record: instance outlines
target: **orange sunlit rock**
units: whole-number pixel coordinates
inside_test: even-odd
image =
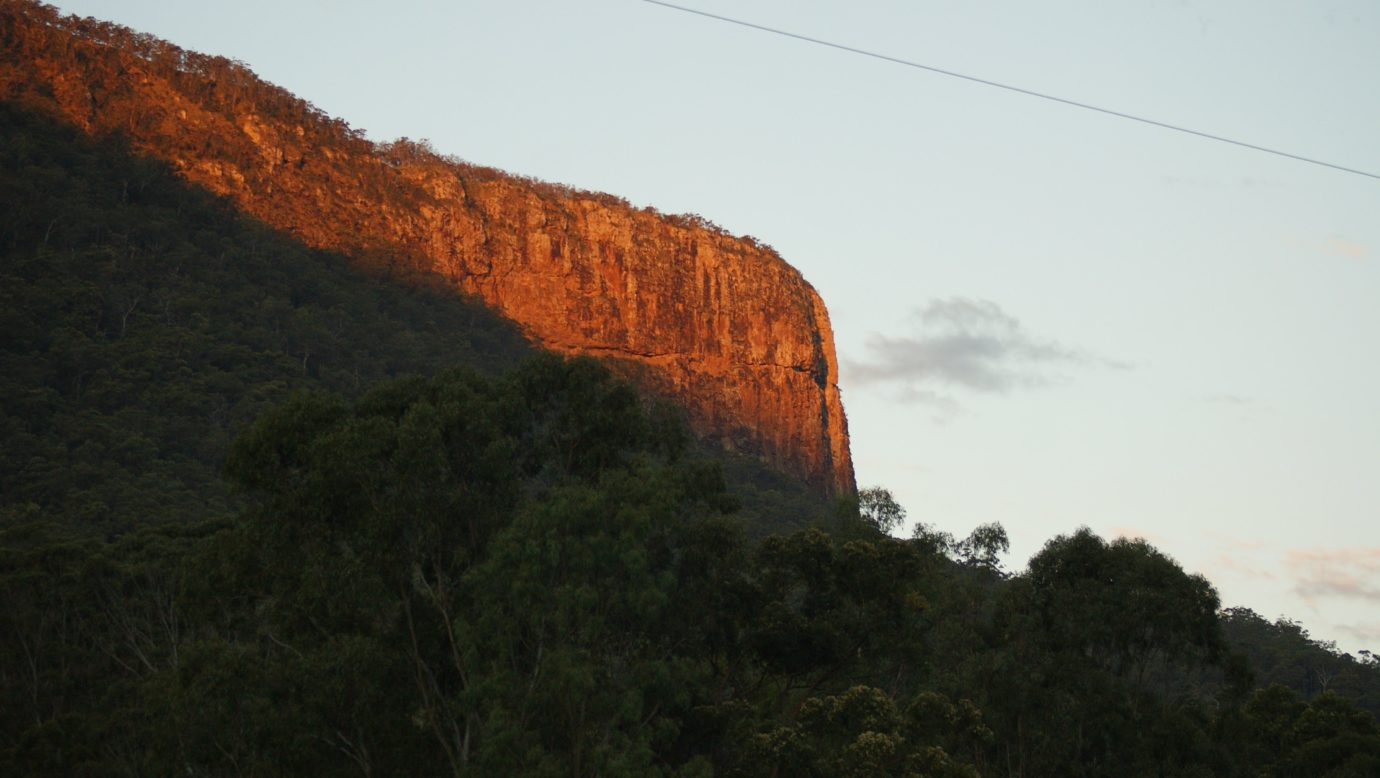
[[[296,97],[260,80],[241,64],[203,55],[105,23],[61,17],[43,5],[5,0],[0,6],[0,94],[54,112],[94,134],[121,133],[137,150],[168,160],[188,179],[233,199],[243,210],[313,246],[339,250],[377,267],[439,274],[461,290],[478,295],[550,350],[603,357],[643,386],[679,401],[698,434],[759,456],[827,493],[853,489],[853,475],[830,326],[825,307],[813,288],[773,251],[751,239],[732,237],[698,218],[665,216],[606,195],[570,190],[439,157],[422,143],[375,144]]]

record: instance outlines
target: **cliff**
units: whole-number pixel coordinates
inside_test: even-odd
[[[0,5],[0,97],[45,109],[95,135],[121,134],[139,151],[170,161],[189,180],[226,196],[252,215],[314,246],[343,251],[371,265],[439,274],[460,290],[479,296],[546,349],[604,357],[644,387],[679,402],[697,433],[730,449],[754,453],[826,493],[854,489],[846,423],[837,385],[837,365],[828,315],[817,292],[772,250],[750,238],[736,238],[697,218],[666,216],[613,197],[537,182],[439,156],[424,145],[403,141],[379,145],[292,95],[258,79],[242,63],[198,54],[108,23],[70,18],[42,4],[5,0]]]

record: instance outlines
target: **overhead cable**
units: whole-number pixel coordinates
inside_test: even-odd
[[[971,82],[1153,126],[1349,173],[1380,180],[1378,174],[1225,137],[1193,129],[1007,84],[817,38],[658,0],[642,0],[645,2],[671,9],[839,50]]]

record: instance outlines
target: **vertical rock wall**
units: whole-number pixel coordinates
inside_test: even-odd
[[[828,494],[855,488],[830,325],[824,304],[813,288],[773,251],[750,239],[732,237],[695,217],[668,217],[607,195],[576,191],[442,158],[420,145],[402,142],[379,147],[297,98],[258,79],[241,64],[202,55],[112,25],[58,17],[42,5],[6,0],[0,20],[0,94],[54,112],[94,134],[122,134],[140,151],[168,160],[190,180],[231,198],[246,211],[312,245],[347,252],[369,262],[439,274],[520,324],[534,341],[557,352],[602,356],[646,388],[672,398],[686,408],[694,431],[729,448],[755,454]]]

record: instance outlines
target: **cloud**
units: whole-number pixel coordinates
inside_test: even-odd
[[[1202,533],[1203,537],[1211,540],[1219,546],[1223,546],[1233,550],[1254,552],[1269,548],[1271,544],[1256,538],[1244,538],[1219,532],[1214,530],[1208,530]]]
[[[1238,395],[1223,393],[1206,395],[1201,399],[1206,403],[1222,405],[1237,406],[1244,406],[1252,404],[1254,401],[1252,398]]]
[[[1315,235],[1302,236],[1294,235],[1281,236],[1282,243],[1291,250],[1311,255],[1360,261],[1368,259],[1375,251],[1371,245],[1335,234],[1321,239]]]
[[[1320,598],[1333,598],[1359,599],[1380,604],[1380,547],[1364,548],[1295,550],[1288,553],[1285,563],[1295,578],[1294,592],[1310,605]]]
[[[1349,635],[1359,641],[1366,643],[1380,643],[1380,622],[1373,622],[1366,624],[1336,625],[1335,629],[1339,632]]]
[[[1203,563],[1205,570],[1213,577],[1229,575],[1238,578],[1273,581],[1279,577],[1277,554],[1270,552],[1272,544],[1252,537],[1241,537],[1209,529],[1200,532],[1203,545],[1213,550],[1213,555]]]
[[[920,388],[913,385],[906,385],[896,394],[896,399],[903,403],[928,405],[934,410],[930,420],[937,424],[946,424],[962,412],[962,406],[952,398],[939,392]]]
[[[848,380],[857,385],[890,385],[900,387],[899,400],[935,405],[949,415],[957,412],[957,402],[936,387],[983,393],[1007,393],[1013,389],[1047,385],[1063,378],[1060,369],[1093,367],[1126,369],[1130,366],[1093,355],[1082,350],[1033,336],[1022,327],[1021,322],[993,302],[963,298],[936,299],[910,313],[911,334],[895,337],[873,333],[866,345],[867,359],[843,361]]]
[[[1245,560],[1238,556],[1228,553],[1220,553],[1207,564],[1211,569],[1225,573],[1231,573],[1241,577],[1263,580],[1274,580],[1277,576],[1273,571]]]
[[[1318,248],[1323,254],[1353,259],[1364,259],[1369,255],[1370,251],[1369,247],[1363,244],[1338,237],[1333,237],[1323,241]]]

